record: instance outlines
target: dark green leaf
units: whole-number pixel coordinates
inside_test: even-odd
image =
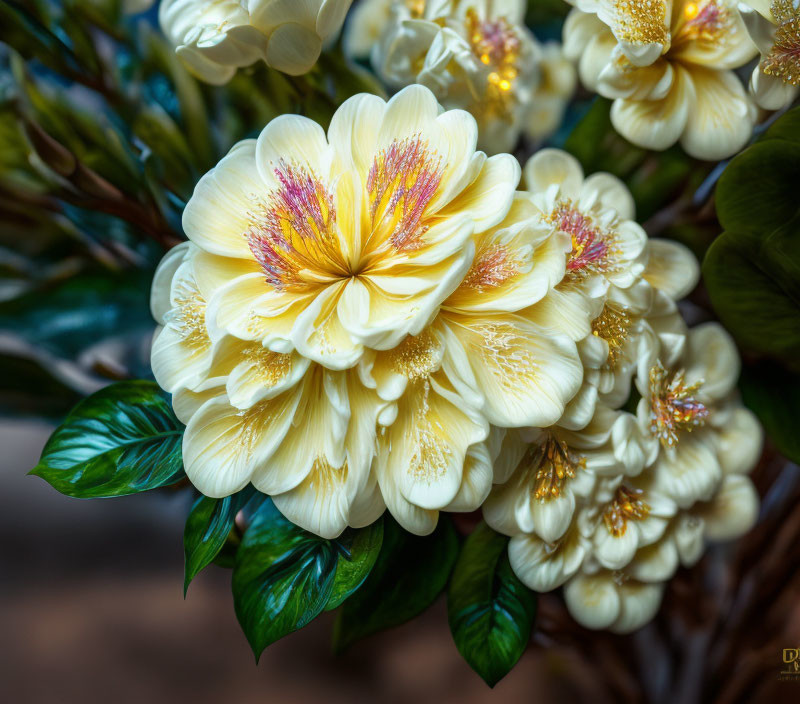
[[[764,362],[756,367],[745,367],[740,380],[740,386],[745,405],[754,411],[764,426],[766,433],[781,454],[796,463],[800,463],[800,434],[797,427],[800,416],[800,375],[792,374],[778,365]]]
[[[181,446],[183,427],[175,417],[168,398],[153,382],[131,381],[110,385],[78,404],[48,440],[39,463],[30,473],[42,477],[61,493],[80,498],[110,497],[136,493],[174,483],[183,477]]]
[[[267,646],[284,636],[306,625],[323,610],[331,595],[338,556],[338,552],[333,544],[301,529],[282,516],[271,501],[266,501],[259,508],[246,531],[237,553],[233,574],[233,592],[236,614],[257,659]]]
[[[457,555],[458,540],[450,520],[442,514],[435,532],[423,537],[410,534],[387,516],[384,523],[383,545],[372,571],[359,590],[344,603],[338,615],[334,630],[334,648],[340,653],[357,640],[384,629],[401,624],[419,614],[432,604],[445,587]]]
[[[800,235],[800,227],[797,221],[793,221],[767,237],[746,233],[726,232],[714,241],[703,262],[703,276],[715,310],[724,324],[743,347],[751,351],[780,358],[796,365],[800,359],[800,295],[796,273],[800,264],[800,257],[795,243]]]
[[[800,108],[795,108],[788,111],[776,120],[768,129],[762,139],[784,139],[793,142],[800,143]]]
[[[456,564],[448,591],[448,614],[450,626],[457,648],[468,664],[492,687],[508,673],[520,658],[529,641],[536,610],[536,596],[516,576],[511,569],[507,556],[508,538],[496,533],[483,522],[466,540]]]
[[[184,595],[188,589],[189,584],[196,575],[216,558],[225,544],[233,528],[236,515],[241,509],[256,493],[252,487],[248,487],[234,495],[219,499],[204,496],[200,496],[194,503],[186,521],[184,535],[185,569]]]
[[[283,516],[270,500],[266,500],[255,511],[237,552],[233,576],[234,603],[238,619],[257,658],[269,644],[308,624],[328,605],[341,603],[357,589],[368,575],[380,548],[382,532],[382,520],[360,530],[347,529],[337,540],[327,540],[301,529]]]
[[[339,606],[362,585],[372,569],[379,555],[383,539],[383,519],[379,518],[374,524],[357,531],[346,531],[338,541],[342,550],[335,575],[332,592],[325,609],[331,610]]]
[[[731,232],[764,235],[782,226],[796,216],[800,207],[796,195],[796,185],[800,178],[800,143],[794,144],[781,139],[770,139],[754,144],[732,160],[721,176],[716,191],[716,204],[718,219],[724,230]]]

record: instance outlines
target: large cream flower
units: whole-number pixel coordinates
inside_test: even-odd
[[[374,68],[390,86],[401,87],[415,82],[429,87],[445,106],[469,110],[478,121],[481,147],[490,153],[512,150],[522,132],[539,139],[556,128],[574,87],[574,71],[555,44],[543,49],[524,24],[525,3],[520,0],[445,0],[426,2],[395,0],[389,7],[389,15],[380,38],[370,51]],[[356,56],[364,51],[362,36],[372,36],[385,7],[376,0],[369,1],[348,30],[348,45]]]
[[[352,0],[312,0],[302,3],[295,3],[288,0],[162,0],[159,10],[159,19],[162,30],[176,48],[177,53],[191,71],[204,81],[214,84],[223,84],[230,80],[238,68],[263,60],[270,66],[288,74],[297,75],[308,72],[317,60],[324,44],[338,33]]]
[[[761,107],[768,110],[779,110],[793,102],[800,91],[800,6],[795,0],[748,0],[739,6],[745,24],[761,55],[761,61],[752,74],[750,88],[756,102]]]
[[[611,117],[617,131],[633,143],[649,149],[663,150],[678,141],[691,156],[717,161],[738,151],[750,137],[756,115],[755,109],[733,70],[751,60],[756,52],[733,0],[654,0],[646,2],[622,2],[615,0],[569,0],[576,6],[564,25],[564,46],[568,55],[579,60],[579,76],[586,87],[614,100]]]
[[[490,490],[496,445],[489,435],[489,422],[499,426],[549,425],[557,420],[581,383],[582,368],[573,340],[539,326],[526,313],[531,303],[546,297],[564,273],[568,241],[553,234],[524,194],[514,195],[520,168],[507,154],[489,159],[474,150],[476,125],[467,112],[442,112],[429,90],[410,86],[388,103],[367,94],[348,100],[335,114],[327,136],[313,121],[292,116],[277,118],[255,139],[238,144],[198,185],[183,215],[189,242],[169,252],[154,276],[153,313],[161,326],[153,342],[152,363],[157,382],[173,395],[175,411],[186,424],[183,459],[189,479],[207,496],[225,496],[250,483],[274,498],[276,506],[297,524],[327,537],[375,519],[387,507],[408,530],[423,534],[434,529],[439,510],[476,510]]]

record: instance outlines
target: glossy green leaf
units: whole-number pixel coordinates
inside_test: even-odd
[[[92,395],[77,405],[46,443],[39,463],[30,473],[41,477],[62,493],[79,498],[94,498],[127,495],[171,484],[184,477],[181,450],[183,427],[174,415],[168,397],[153,382],[132,381],[113,384]]]
[[[381,523],[359,530],[348,529],[336,540],[327,540],[301,529],[283,516],[270,500],[265,500],[255,511],[237,552],[233,575],[233,591],[236,614],[257,659],[266,647],[280,638],[308,624],[331,602],[345,600],[367,576],[374,560],[370,553],[379,551]]]
[[[201,496],[194,502],[186,521],[184,533],[185,570],[184,595],[188,589],[189,585],[196,575],[216,558],[225,544],[233,528],[236,515],[248,501],[258,494],[251,486],[233,495],[219,499]]]
[[[745,405],[755,412],[764,427],[766,434],[781,454],[796,463],[800,463],[800,434],[797,427],[800,416],[800,375],[791,373],[779,365],[772,363],[763,363],[753,367],[745,367],[739,383]]]
[[[492,687],[509,672],[520,658],[529,641],[536,610],[536,596],[513,573],[507,558],[508,538],[496,533],[483,522],[465,541],[454,570],[448,591],[448,615],[451,631],[458,649],[468,664]]]
[[[334,647],[339,653],[356,641],[381,630],[401,624],[416,616],[430,606],[445,587],[458,553],[458,540],[451,522],[446,516],[441,515],[436,530],[429,536],[416,536],[407,532],[387,516],[384,523],[383,545],[372,571],[359,590],[342,605],[334,629]]]
[[[331,595],[325,607],[326,610],[331,610],[339,606],[362,585],[372,569],[377,559],[381,549],[383,538],[383,518],[379,518],[376,522],[365,528],[355,531],[346,531],[337,541],[340,551],[340,557],[334,579]]]
[[[725,326],[745,349],[783,359],[792,364],[797,364],[800,359],[800,280],[797,276],[800,257],[796,243],[800,235],[800,223],[793,221],[766,237],[753,234],[726,232],[714,241],[703,262],[703,276],[714,308]]]

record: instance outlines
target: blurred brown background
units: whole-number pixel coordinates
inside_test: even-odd
[[[386,703],[575,702],[658,701],[660,691],[677,703],[707,701],[694,685],[705,666],[702,634],[687,641],[686,652],[671,654],[684,665],[676,672],[666,672],[648,630],[626,640],[572,630],[561,639],[551,631],[564,627],[555,597],[544,600],[541,620],[545,628],[514,670],[491,691],[460,658],[449,634],[443,600],[412,623],[362,642],[338,659],[330,653],[331,614],[326,614],[305,629],[269,647],[257,667],[233,612],[228,571],[212,566],[195,580],[185,601],[182,597],[182,530],[188,496],[156,493],[112,500],[81,501],[61,496],[38,478],[24,475],[33,466],[52,427],[42,422],[4,420],[0,424],[0,506],[0,632],[3,636],[0,663],[0,701],[18,704],[138,704],[287,702]],[[726,676],[735,681],[753,658],[763,665],[745,687],[715,688],[715,701],[800,702],[800,681],[780,682],[781,653],[768,643],[760,653],[757,638],[733,645],[736,667]],[[785,613],[787,647],[800,646],[800,592],[796,608]],[[644,668],[645,686],[620,670],[619,659],[634,656]],[[699,598],[694,608],[705,608]]]

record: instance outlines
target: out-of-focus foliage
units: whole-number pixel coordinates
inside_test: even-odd
[[[337,105],[354,93],[381,89],[367,73],[348,64],[337,49],[325,54],[313,72],[295,80],[261,65],[240,72],[226,87],[209,87],[192,78],[151,22],[122,14],[120,0],[3,0],[0,9],[0,303],[0,408],[58,415],[78,398],[99,388],[110,379],[147,376],[149,338],[153,327],[146,304],[151,273],[165,250],[181,240],[180,214],[198,179],[240,139],[256,135],[270,119],[284,112],[304,113],[326,125]]]

